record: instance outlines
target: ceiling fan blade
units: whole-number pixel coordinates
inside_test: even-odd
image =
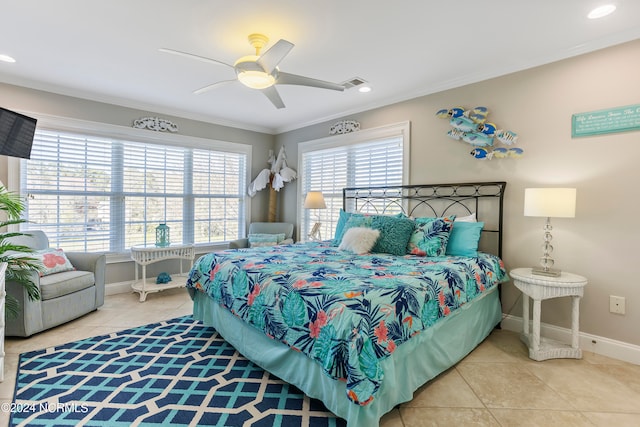
[[[334,83],[311,78],[287,73],[279,72],[276,84],[285,84],[307,86],[327,89],[339,91],[344,91],[344,86]]]
[[[228,64],[224,62],[209,58],[193,54],[172,49],[166,48],[159,48],[158,50],[164,53],[168,53],[189,58],[199,60],[204,62],[227,66],[233,69],[233,65]]]
[[[231,80],[225,80],[214,83],[193,91],[193,94],[198,95],[209,91],[219,86],[221,86],[225,84],[232,83],[237,81],[237,79],[233,79]]]
[[[275,86],[271,86],[261,90],[265,95],[273,104],[276,108],[280,109],[285,108],[285,106]]]
[[[261,66],[266,73],[272,73],[277,66],[284,58],[294,46],[292,43],[281,38],[280,40],[259,57],[256,62]]]

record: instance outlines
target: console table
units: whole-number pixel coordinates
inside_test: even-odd
[[[131,247],[131,256],[135,263],[135,280],[132,286],[133,291],[140,293],[140,302],[144,302],[148,293],[158,292],[168,289],[181,287],[185,286],[185,281],[188,271],[183,270],[183,260],[189,261],[188,267],[190,268],[193,262],[195,255],[195,249],[193,244],[173,244],[165,247],[139,245]],[[178,275],[171,274],[172,279],[169,283],[157,284],[154,277],[149,279],[146,276],[146,266],[161,261],[170,259],[180,259],[180,271]],[[140,267],[142,272],[140,280],[139,276],[139,271]]]
[[[523,332],[521,339],[529,348],[529,358],[539,361],[554,358],[572,358],[581,359],[582,353],[579,344],[579,301],[583,294],[587,279],[579,275],[566,272],[562,272],[559,277],[551,277],[532,274],[531,268],[518,268],[509,272],[514,284],[523,294]],[[572,297],[572,337],[571,344],[567,345],[556,341],[540,337],[540,313],[542,300],[567,296]],[[529,298],[533,299],[533,308],[532,331],[529,326]]]

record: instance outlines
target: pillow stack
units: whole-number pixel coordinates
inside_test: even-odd
[[[434,218],[426,217],[411,219],[402,214],[393,216],[350,213],[341,210],[332,244],[342,250],[348,250],[358,254],[369,253],[386,253],[399,256],[410,254],[420,256],[440,256],[449,255],[454,256],[477,257],[478,246],[481,233],[484,223],[476,221],[475,214],[458,218],[454,215]]]

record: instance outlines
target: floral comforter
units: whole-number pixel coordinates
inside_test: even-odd
[[[316,360],[332,378],[346,381],[348,399],[363,406],[371,402],[383,379],[380,362],[413,336],[431,326],[483,292],[506,279],[503,262],[496,256],[480,253],[478,258],[456,257],[419,257],[411,255],[400,257],[384,254],[357,255],[329,246],[329,241],[312,243],[214,252],[203,256],[196,262],[189,275],[187,286],[203,292],[272,339],[278,340]]]

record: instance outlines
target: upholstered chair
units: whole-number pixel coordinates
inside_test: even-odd
[[[39,287],[41,299],[36,301],[30,300],[22,285],[10,281],[6,281],[6,293],[16,298],[19,303],[19,315],[14,318],[8,316],[6,326],[6,335],[27,337],[77,318],[95,310],[104,304],[106,255],[98,253],[70,252],[56,251],[52,249],[50,254],[60,260],[60,264],[44,270],[43,273],[32,272],[32,279]],[[34,257],[43,250],[50,249],[48,238],[43,231],[29,230],[27,235],[10,238],[12,243],[27,246],[35,250]]]

